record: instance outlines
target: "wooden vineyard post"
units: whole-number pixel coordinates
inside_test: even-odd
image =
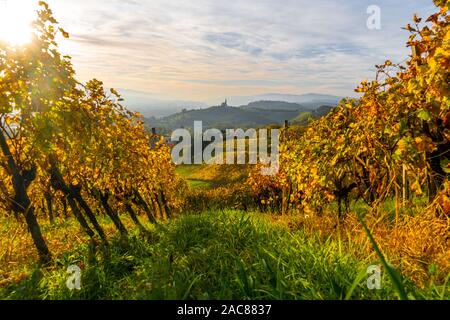
[[[290,182],[288,182],[288,185],[283,185],[282,190],[282,215],[287,214],[288,212],[290,193]],[[287,137],[287,132],[289,128],[289,121],[285,120],[284,124],[284,128],[282,138],[283,142],[285,142]]]
[[[407,203],[408,199],[408,190],[407,192],[408,184],[406,171],[406,167],[403,163],[402,168],[402,206],[405,207]]]
[[[398,191],[398,187],[396,184],[395,189],[395,223],[396,227],[398,225],[399,217],[399,206]]]
[[[150,144],[152,148],[154,148],[158,140],[157,134],[156,132],[156,128],[154,127],[151,128],[151,133]]]

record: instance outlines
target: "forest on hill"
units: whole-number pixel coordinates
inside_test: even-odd
[[[192,128],[194,121],[202,121],[205,128],[216,128],[220,130],[230,128],[254,128],[270,126],[270,125],[279,126],[283,125],[285,121],[290,121],[298,124],[307,125],[309,121],[320,118],[328,113],[335,106],[309,103],[309,107],[296,103],[290,103],[282,101],[256,101],[243,106],[236,107],[225,105],[211,107],[202,109],[186,110],[158,119],[154,118],[146,118],[147,126],[156,128],[158,132],[165,133],[170,132],[178,128]]]

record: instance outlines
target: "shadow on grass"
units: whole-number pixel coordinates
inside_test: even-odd
[[[114,237],[107,248],[86,244],[61,257],[53,267],[37,268],[25,281],[0,289],[0,297],[12,299],[344,299],[348,298],[367,299],[387,299],[396,297],[394,288],[387,277],[382,277],[382,290],[367,290],[365,269],[375,261],[358,261],[351,253],[356,249],[346,250],[351,244],[345,244],[335,240],[322,240],[318,237],[306,237],[301,230],[292,233],[282,227],[271,224],[259,214],[249,214],[238,211],[215,211],[197,215],[183,216],[169,223],[156,225],[154,231],[145,233],[135,229],[128,237]],[[65,284],[68,278],[67,267],[76,263],[81,269],[81,290],[69,290]],[[429,298],[436,297],[431,289],[420,297]],[[407,283],[405,287],[409,292],[417,290]]]

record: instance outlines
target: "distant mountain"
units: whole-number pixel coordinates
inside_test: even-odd
[[[235,107],[226,105],[194,110],[187,110],[159,119],[147,119],[148,126],[157,128],[159,132],[165,133],[178,128],[192,128],[194,121],[203,121],[203,128],[216,128],[220,129],[235,128],[254,128],[271,124],[283,124],[285,120],[293,121],[302,124],[307,122],[309,118],[317,118],[329,112],[332,106],[323,106],[311,109],[297,103],[292,103],[280,101],[256,101],[243,106]],[[300,117],[303,113],[305,117]]]
[[[281,101],[291,103],[297,103],[309,108],[314,109],[322,105],[337,105],[340,100],[342,100],[342,97],[332,95],[312,93],[298,95],[292,94],[287,94],[269,93],[267,94],[258,95],[252,96],[237,96],[228,98],[228,103],[231,105],[246,105],[252,102],[257,101]]]
[[[275,110],[282,111],[280,110],[293,111],[304,111],[308,108],[306,108],[302,105],[297,103],[293,103],[282,101],[255,101],[243,106],[240,106],[240,108],[248,110]]]
[[[228,105],[240,106],[244,109],[266,109],[293,110],[305,108],[313,110],[324,105],[336,105],[342,98],[337,96],[322,94],[311,93],[299,95],[291,94],[268,93],[254,96],[237,96],[228,98]],[[181,112],[183,110],[202,109],[209,107],[206,103],[197,101],[181,100],[170,100],[162,99],[157,95],[152,93],[123,89],[117,89],[124,99],[123,103],[129,110],[141,113],[145,118],[160,118]]]
[[[156,98],[154,94],[124,89],[117,89],[124,100],[122,104],[132,111],[137,112],[148,118],[152,117],[159,118],[180,112],[184,109],[195,109],[208,107],[208,105],[202,102],[178,100],[165,100]]]

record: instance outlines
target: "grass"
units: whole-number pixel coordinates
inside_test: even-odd
[[[179,174],[187,180],[190,187],[193,188],[212,189],[218,187],[229,187],[235,184],[242,184],[247,179],[249,172],[248,166],[244,165],[237,165],[233,166],[225,165],[211,165],[203,164],[201,165],[181,165],[177,167],[177,173]]]
[[[383,266],[387,272],[392,283],[398,296],[402,300],[407,300],[407,298],[401,275],[397,272],[395,268],[388,263],[385,258],[374,238],[371,232],[365,223],[363,217],[359,215],[359,220],[371,243],[373,247]]]
[[[195,189],[210,189],[212,186],[211,182],[202,180],[188,179],[187,179],[189,187]]]
[[[57,257],[53,266],[31,269],[23,280],[0,287],[0,298],[7,299],[311,299],[396,299],[396,291],[385,271],[382,272],[382,290],[369,290],[366,285],[366,268],[373,263],[380,264],[375,253],[365,255],[356,253],[365,251],[360,243],[306,232],[302,229],[293,229],[273,221],[271,216],[232,210],[220,211],[211,211],[200,214],[182,216],[167,223],[150,226],[147,234],[134,229],[128,238],[114,237],[112,245],[107,248],[95,247],[89,244],[78,243]],[[444,299],[450,296],[448,283],[433,283],[423,289],[419,289],[406,276],[402,284],[409,298],[426,299]],[[72,264],[78,264],[82,269],[82,290],[69,291],[65,284],[67,279],[66,268]],[[76,224],[72,221],[65,223]]]
[[[23,219],[18,221],[11,217],[0,216],[0,287],[17,282],[31,274],[35,266],[38,256]],[[68,252],[89,242],[89,239],[81,229],[79,225],[74,218],[64,219],[61,217],[57,217],[54,224],[50,224],[44,217],[38,216],[39,223],[44,237],[53,255],[57,257],[61,256],[66,252]],[[100,214],[97,218],[108,237],[112,237],[117,232],[109,217]],[[120,218],[127,228],[132,228],[134,224],[128,216],[124,215]]]
[[[181,165],[183,166],[178,166],[176,170],[178,174],[185,178],[188,184],[191,189],[210,189],[214,186],[210,178],[205,179],[202,173],[204,169],[202,165]]]

